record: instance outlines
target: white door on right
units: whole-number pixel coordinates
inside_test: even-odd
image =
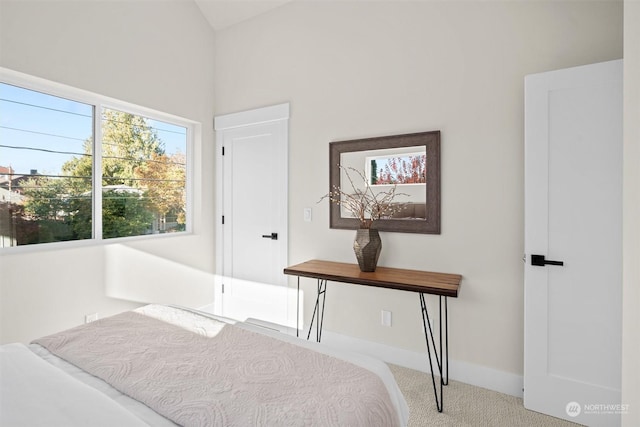
[[[525,336],[524,405],[529,409],[590,426],[620,426],[620,413],[626,409],[621,399],[622,217],[622,60],[526,76],[525,81]]]

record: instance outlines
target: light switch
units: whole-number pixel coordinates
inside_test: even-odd
[[[307,222],[311,222],[312,220],[312,208],[308,207],[304,208],[304,221]]]
[[[381,315],[381,322],[382,326],[386,326],[390,327],[391,326],[392,318],[392,314],[391,312],[386,310],[382,310]]]

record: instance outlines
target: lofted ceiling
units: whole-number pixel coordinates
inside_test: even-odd
[[[194,0],[213,29],[217,31],[254,17],[286,4],[293,0]]]

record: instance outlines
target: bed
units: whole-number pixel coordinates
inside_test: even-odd
[[[380,361],[363,355],[338,350],[244,322],[236,322],[189,309],[159,305],[150,305],[110,317],[36,340],[29,345],[10,344],[0,347],[0,425],[15,426],[230,426],[406,426],[408,419],[408,407],[388,367]]]

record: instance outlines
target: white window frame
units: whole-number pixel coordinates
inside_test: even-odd
[[[68,248],[89,245],[119,243],[133,240],[169,238],[193,233],[193,155],[196,139],[201,137],[201,124],[195,121],[94,93],[5,68],[0,67],[0,82],[90,105],[94,107],[93,164],[92,184],[93,200],[92,223],[93,223],[92,238],[72,241],[40,243],[12,247],[0,248],[0,253],[30,251],[40,251],[46,249],[57,249],[62,246]],[[186,128],[186,230],[180,232],[121,237],[102,239],[102,197],[96,197],[102,194],[101,165],[102,139],[101,114],[103,107],[168,123]]]

